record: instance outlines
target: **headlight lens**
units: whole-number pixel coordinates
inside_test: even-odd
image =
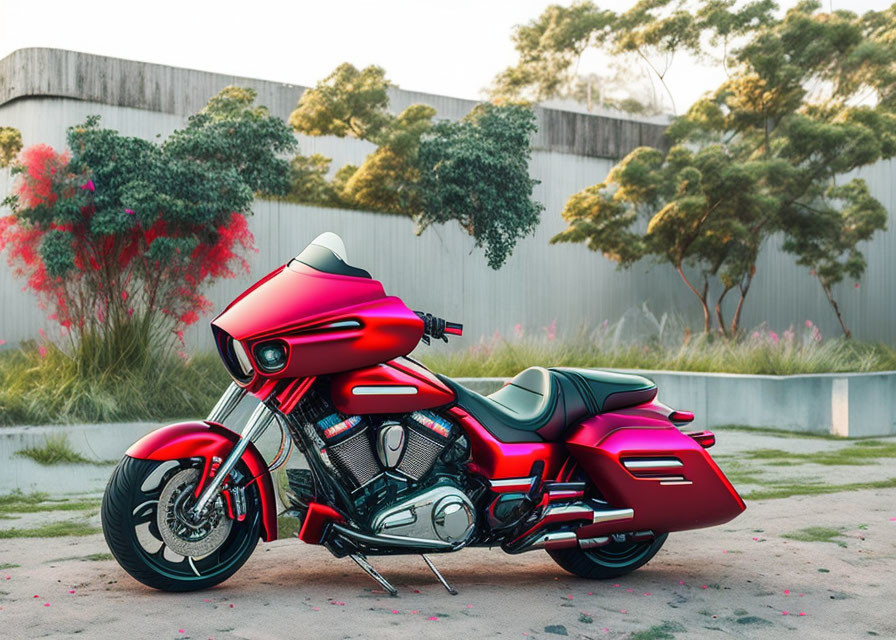
[[[266,372],[275,372],[284,368],[287,362],[287,346],[281,342],[268,342],[260,345],[255,348],[254,352],[259,368]]]
[[[249,376],[252,372],[252,365],[246,352],[242,344],[237,340],[233,340],[231,344],[239,366],[245,376]]]

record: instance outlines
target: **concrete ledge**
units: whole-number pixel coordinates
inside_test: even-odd
[[[779,376],[692,372],[629,370],[613,370],[643,375],[654,381],[659,388],[658,399],[674,408],[693,411],[696,415],[695,426],[710,428],[733,424],[746,426],[776,428],[790,431],[833,434],[844,437],[860,437],[896,435],[896,372]],[[458,382],[477,392],[487,394],[496,390],[508,379],[502,378],[459,378]]]

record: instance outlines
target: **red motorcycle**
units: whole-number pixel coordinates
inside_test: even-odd
[[[277,539],[278,504],[271,472],[285,463],[294,445],[304,457],[286,471],[281,493],[282,508],[302,521],[299,539],[324,546],[337,557],[348,556],[390,593],[397,592],[368,562],[367,556],[420,553],[441,583],[455,593],[425,554],[456,551],[467,546],[496,546],[514,554],[542,548],[564,569],[588,579],[622,576],[651,560],[671,532],[722,524],[741,514],[746,505],[706,451],[716,441],[712,433],[680,431],[694,416],[656,402],[657,387],[646,378],[597,370],[530,367],[488,397],[430,371],[407,355],[420,343],[462,334],[462,326],[410,309],[363,270],[348,265],[342,240],[325,232],[290,262],[253,285],[211,323],[219,354],[234,381],[205,421],[174,424],[154,431],[133,445],[114,471],[103,498],[102,519],[106,541],[121,567],[143,584],[169,591],[195,590],[220,583],[237,571],[261,540]],[[248,393],[259,401],[240,435],[225,426],[228,417]],[[253,443],[274,423],[281,430],[279,450],[269,463]]]

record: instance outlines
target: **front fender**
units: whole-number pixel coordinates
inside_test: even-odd
[[[163,461],[199,457],[204,459],[206,471],[211,459],[216,456],[224,460],[240,437],[238,434],[217,423],[202,421],[171,424],[151,432],[133,444],[126,452],[127,456],[139,459]],[[257,483],[259,490],[262,514],[262,540],[267,541],[277,540],[277,510],[272,480],[265,459],[251,442],[241,458]]]

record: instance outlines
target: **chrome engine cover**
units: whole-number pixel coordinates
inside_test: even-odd
[[[398,536],[427,540],[447,542],[459,548],[468,542],[475,529],[476,519],[474,506],[468,497],[458,488],[450,485],[439,485],[379,511],[371,521],[374,534]]]

